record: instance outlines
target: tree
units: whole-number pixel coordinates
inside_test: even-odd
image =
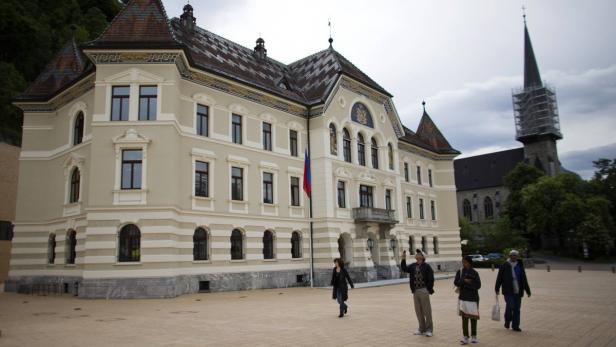
[[[602,158],[592,162],[597,170],[591,182],[591,186],[595,194],[604,196],[611,204],[610,212],[613,219],[616,219],[616,159],[611,160]]]
[[[509,190],[509,194],[504,204],[504,209],[503,216],[509,219],[509,227],[513,230],[515,230],[529,239],[535,239],[534,246],[538,247],[540,243],[537,238],[532,235],[528,232],[526,223],[527,219],[527,211],[522,198],[522,189],[527,186],[536,182],[544,176],[543,172],[533,166],[523,163],[519,163],[504,179],[504,185]]]

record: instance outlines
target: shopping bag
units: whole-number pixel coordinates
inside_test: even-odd
[[[498,297],[498,295],[496,295],[496,301],[492,308],[492,320],[495,321],[500,321],[500,315],[501,317],[500,311],[500,307]]]

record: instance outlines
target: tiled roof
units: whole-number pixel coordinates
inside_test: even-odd
[[[114,18],[110,24],[102,34],[95,40],[85,45],[92,47],[112,47],[116,48],[134,44],[136,42],[148,44],[149,47],[172,45],[178,44],[174,37],[163,4],[158,0],[133,0],[128,3]]]
[[[519,148],[465,158],[454,160],[455,181],[457,190],[463,191],[502,186],[504,185],[504,177],[519,163],[524,161],[524,148]]]
[[[424,109],[424,111],[416,133],[417,136],[423,141],[428,144],[439,152],[446,153],[459,153],[457,150],[453,149],[449,143],[433,121]]]
[[[84,60],[73,38],[72,39],[67,42],[46,66],[43,71],[28,87],[17,99],[42,100],[54,95],[61,90],[67,87],[80,78],[85,73],[92,70],[93,66]]]

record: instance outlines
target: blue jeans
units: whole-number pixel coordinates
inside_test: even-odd
[[[505,325],[511,323],[513,329],[519,329],[520,325],[520,310],[522,297],[519,295],[515,295],[505,294],[504,296],[506,304],[505,312],[504,316],[505,320]]]
[[[345,310],[347,306],[344,302],[343,293],[341,289],[338,289],[336,293],[337,303],[338,301],[339,305],[340,315],[343,315]]]

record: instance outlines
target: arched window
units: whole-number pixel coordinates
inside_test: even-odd
[[[472,221],[473,221],[471,205],[470,201],[468,199],[464,199],[463,204],[463,215],[467,220]]]
[[[243,236],[242,232],[238,229],[234,229],[232,232],[230,240],[231,242],[231,259],[234,260],[239,260],[243,259]]]
[[[439,254],[439,244],[438,237],[433,237],[433,253],[435,254]]]
[[[66,243],[66,264],[75,264],[76,252],[76,231],[74,230],[70,230],[67,232]]]
[[[409,236],[409,253],[414,256],[416,248],[415,241],[415,240],[413,236]]]
[[[378,169],[379,165],[378,152],[378,145],[376,139],[373,137],[371,140],[371,150],[372,166],[373,168]]]
[[[208,234],[206,230],[202,227],[198,227],[194,232],[193,237],[193,260],[197,261],[202,260],[208,260]]]
[[[357,135],[357,143],[358,157],[358,161],[360,165],[365,166],[365,144],[363,135],[359,132]]]
[[[389,168],[390,170],[394,170],[394,152],[393,147],[391,143],[388,143],[388,150]]]
[[[77,145],[81,143],[82,143],[83,139],[84,127],[84,117],[83,112],[79,112],[77,116],[75,118],[73,132],[73,145]]]
[[[78,168],[75,168],[72,170],[69,197],[69,203],[75,203],[79,201],[80,181],[80,173]]]
[[[136,262],[140,261],[140,230],[136,225],[132,224],[128,224],[123,227],[120,231],[119,236],[119,262]]]
[[[333,155],[337,155],[337,132],[336,127],[332,122],[329,126],[330,146],[330,153]]]
[[[300,258],[302,257],[301,250],[301,236],[299,232],[297,231],[292,232],[291,243],[292,249],[291,247],[292,258]]]
[[[485,217],[486,219],[490,219],[493,218],[493,206],[492,199],[489,197],[485,197],[484,202],[484,207]]]
[[[274,239],[273,234],[271,231],[267,230],[264,232],[263,239],[263,255],[264,259],[274,259]]]
[[[55,262],[55,257],[56,239],[56,235],[52,233],[49,235],[48,242],[48,264],[54,264]]]
[[[428,246],[427,238],[426,236],[422,236],[421,240],[422,245],[421,246],[421,251],[426,254],[427,254],[427,250]]]
[[[343,151],[344,159],[345,161],[350,163],[352,161],[351,156],[351,140],[350,135],[347,129],[345,127],[343,130]]]

